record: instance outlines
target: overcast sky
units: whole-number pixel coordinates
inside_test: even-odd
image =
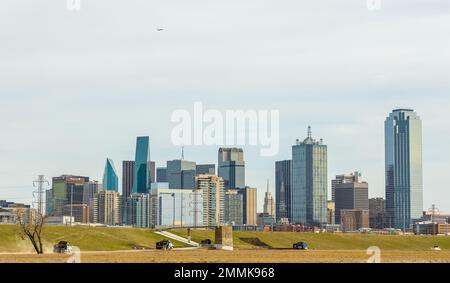
[[[159,0],[81,0],[81,11],[67,11],[65,0],[1,0],[0,10],[0,199],[30,203],[32,196],[31,182],[41,173],[49,178],[63,174],[78,174],[101,180],[106,157],[111,157],[121,173],[121,161],[134,159],[135,136],[150,135],[152,160],[165,167],[165,160],[180,158],[181,148],[172,145],[170,137],[174,124],[170,120],[172,112],[177,109],[192,111],[194,102],[201,101],[205,109],[278,109],[280,113],[280,153],[272,157],[260,157],[258,147],[244,147],[247,167],[247,185],[259,188],[259,211],[268,179],[274,192],[274,161],[290,158],[292,145],[296,138],[305,139],[307,126],[311,124],[314,138],[323,138],[328,147],[328,179],[335,175],[359,170],[368,182],[370,197],[384,196],[384,119],[396,106],[416,109],[423,122],[424,210],[435,204],[443,211],[450,212],[450,195],[448,177],[450,166],[450,36],[450,2],[446,0],[382,0],[381,11],[368,11],[365,0],[328,1],[272,0]],[[185,149],[186,159],[204,163],[217,163],[217,146],[192,146]]]

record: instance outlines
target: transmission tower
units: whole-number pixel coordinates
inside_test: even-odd
[[[33,203],[36,209],[37,209],[38,215],[42,215],[41,216],[45,214],[44,209],[44,197],[45,191],[44,186],[46,185],[50,185],[48,181],[46,180],[44,175],[38,175],[38,179],[34,181],[33,182],[33,187],[37,187],[37,191],[34,191],[33,194],[34,199],[35,199]]]

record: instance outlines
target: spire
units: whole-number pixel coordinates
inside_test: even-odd
[[[267,179],[267,193],[269,193],[269,179]]]
[[[308,138],[311,139],[312,137],[312,135],[311,126],[308,126],[308,133],[307,131],[308,135]]]
[[[181,160],[184,160],[184,146],[182,146]]]

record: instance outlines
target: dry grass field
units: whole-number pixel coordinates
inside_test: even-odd
[[[313,250],[305,251],[283,250],[246,250],[224,251],[200,249],[193,250],[183,250],[163,251],[149,250],[145,251],[89,252],[82,252],[80,259],[82,263],[365,263],[369,257],[364,250]],[[450,251],[396,251],[390,250],[381,252],[381,262],[386,263],[450,263]],[[0,263],[5,262],[13,263],[34,262],[40,263],[47,262],[66,262],[69,256],[65,255],[49,254],[40,255],[30,254],[0,254]]]

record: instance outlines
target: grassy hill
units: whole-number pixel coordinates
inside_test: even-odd
[[[434,245],[438,245],[444,250],[450,249],[450,236],[418,236],[378,235],[356,234],[322,234],[306,233],[284,232],[256,232],[234,231],[233,238],[235,248],[250,249],[265,247],[277,249],[291,248],[294,242],[303,241],[308,242],[310,249],[321,250],[364,250],[371,246],[377,246],[383,250],[399,250],[422,251],[430,250]],[[191,230],[191,236],[193,241],[199,242],[204,239],[211,239],[214,243],[214,232],[205,230]],[[172,233],[186,237],[188,232],[185,230],[173,230]]]
[[[156,242],[165,238],[155,234],[153,230],[147,229],[104,227],[92,227],[76,226],[72,227],[58,226],[49,226],[45,228],[44,234],[45,249],[50,252],[54,244],[61,240],[67,240],[71,245],[78,246],[81,250],[88,251],[130,250],[136,246],[150,248],[155,248]],[[18,226],[12,225],[0,225],[0,252],[27,252],[34,251],[28,239],[22,240],[19,235],[19,230]],[[176,247],[181,247],[185,245],[180,243],[172,241]]]
[[[235,249],[259,249],[263,248],[282,249],[291,248],[294,242],[306,241],[312,250],[364,250],[371,246],[377,246],[383,250],[414,251],[429,251],[434,245],[438,245],[444,250],[450,250],[450,236],[398,236],[376,235],[342,234],[321,234],[286,232],[245,232],[236,231],[233,233]],[[84,251],[99,251],[130,250],[136,246],[154,249],[156,242],[165,238],[156,234],[151,229],[126,228],[92,227],[77,226],[73,227],[57,226],[47,226],[44,232],[44,238],[46,251],[51,251],[54,244],[61,240],[65,240]],[[18,227],[13,225],[0,225],[0,253],[11,252],[33,252],[32,247],[28,240],[20,240]],[[214,243],[214,230],[191,230],[192,240],[198,242],[204,239],[211,239]],[[187,238],[187,229],[170,230],[170,232]],[[172,241],[176,247],[183,247],[182,243]]]

